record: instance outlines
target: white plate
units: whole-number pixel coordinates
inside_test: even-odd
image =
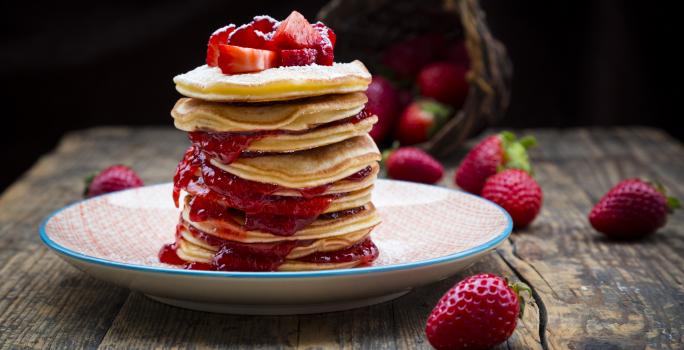
[[[476,196],[440,187],[390,180],[377,180],[372,198],[384,222],[371,234],[380,251],[380,256],[371,267],[307,272],[224,272],[186,270],[158,262],[157,254],[162,244],[173,242],[178,213],[171,200],[172,184],[162,184],[118,192],[75,203],[56,212],[46,219],[39,229],[42,240],[68,262],[94,277],[139,291],[158,301],[186,308],[213,312],[247,314],[300,314],[343,310],[387,301],[409,292],[412,288],[447,278],[471,264],[505,240],[512,230],[511,218],[503,209],[493,203]]]

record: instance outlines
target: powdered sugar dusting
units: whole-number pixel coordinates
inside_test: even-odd
[[[177,84],[198,87],[203,89],[218,85],[255,86],[287,81],[295,85],[305,83],[312,83],[343,79],[355,79],[371,80],[371,75],[360,61],[354,61],[349,63],[335,63],[331,66],[316,65],[277,67],[254,73],[227,75],[222,73],[218,67],[200,66],[187,73],[176,76],[173,81]]]
[[[235,28],[235,26],[234,24],[230,24],[230,25],[220,28],[216,30],[212,33],[212,36],[216,35],[220,33],[230,29]]]

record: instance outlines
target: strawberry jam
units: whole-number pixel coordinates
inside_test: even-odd
[[[187,229],[190,234],[212,246],[219,248],[211,263],[188,263],[179,258],[176,252],[176,244],[165,245],[159,253],[160,262],[176,265],[184,265],[184,269],[226,271],[275,271],[282,264],[293,249],[299,246],[306,246],[312,244],[313,240],[284,241],[273,243],[244,243],[226,240],[207,234],[189,225],[179,226]]]
[[[177,256],[177,244],[167,244],[159,251],[159,258],[161,262],[174,265],[183,265],[184,269],[199,270],[230,271],[276,271],[285,261],[287,256],[297,247],[311,245],[314,240],[285,241],[270,243],[244,243],[226,240],[207,234],[189,225],[178,225],[187,229],[190,234],[212,246],[219,247],[211,263],[186,262]],[[368,264],[376,259],[378,255],[377,248],[370,239],[366,240],[344,249],[336,251],[315,253],[296,260],[307,262],[324,264],[329,263],[339,263],[357,261],[361,261],[361,265]]]
[[[341,250],[330,252],[318,252],[301,258],[296,260],[307,262],[323,264],[328,263],[340,263],[356,261],[362,261],[361,265],[367,264],[373,261],[378,257],[379,253],[377,246],[373,243],[371,239],[368,238],[361,242]]]
[[[160,262],[175,265],[184,265],[187,263],[177,255],[177,246],[175,242],[171,244],[165,244],[161,249],[158,255]]]
[[[234,208],[245,212],[244,229],[261,231],[279,235],[288,236],[311,223],[323,212],[338,195],[322,195],[332,184],[328,184],[311,188],[295,189],[302,197],[273,195],[276,191],[284,189],[282,186],[256,182],[240,178],[210,164],[203,153],[196,146],[192,146],[186,151],[184,159],[180,163],[174,179],[174,200],[178,206],[178,197],[182,188],[195,195],[190,204],[190,219],[197,222],[210,219],[223,219],[227,213],[226,208]],[[345,179],[352,181],[360,181],[371,174],[373,168],[367,167]]]

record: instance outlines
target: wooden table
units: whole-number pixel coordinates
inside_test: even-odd
[[[684,198],[684,148],[659,130],[641,128],[617,129],[529,130],[542,145],[532,151],[536,175],[545,193],[543,212],[530,228],[514,233],[506,243],[466,271],[448,280],[420,288],[392,302],[345,312],[303,316],[259,317],[222,315],[183,310],[158,303],[137,293],[90,278],[61,260],[41,243],[36,230],[41,220],[51,212],[80,198],[85,175],[117,162],[134,166],[148,184],[169,181],[187,143],[183,133],[169,129],[102,128],[71,133],[64,138],[55,151],[41,158],[34,167],[0,197],[0,348],[223,348],[227,347],[338,348],[429,348],[423,333],[425,319],[435,302],[452,284],[468,275],[480,272],[492,272],[528,282],[535,290],[533,301],[513,336],[499,348],[599,349],[684,348],[684,213],[672,215],[667,226],[655,235],[637,242],[612,242],[595,233],[588,224],[587,213],[600,196],[622,178],[638,176],[660,180],[674,195]],[[441,185],[450,186],[455,165],[451,163]]]

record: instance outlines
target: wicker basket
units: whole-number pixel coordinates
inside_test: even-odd
[[[463,108],[440,130],[428,141],[419,146],[436,156],[443,157],[451,154],[459,148],[466,139],[495,122],[505,111],[509,102],[512,65],[502,44],[493,38],[486,24],[485,16],[477,0],[413,0],[333,0],[320,10],[318,17],[335,30],[339,38],[336,48],[336,56],[343,59],[361,58],[373,72],[379,61],[379,55],[388,46],[407,37],[425,32],[438,30],[464,39],[470,60],[470,70],[467,76],[469,83],[469,92]]]

